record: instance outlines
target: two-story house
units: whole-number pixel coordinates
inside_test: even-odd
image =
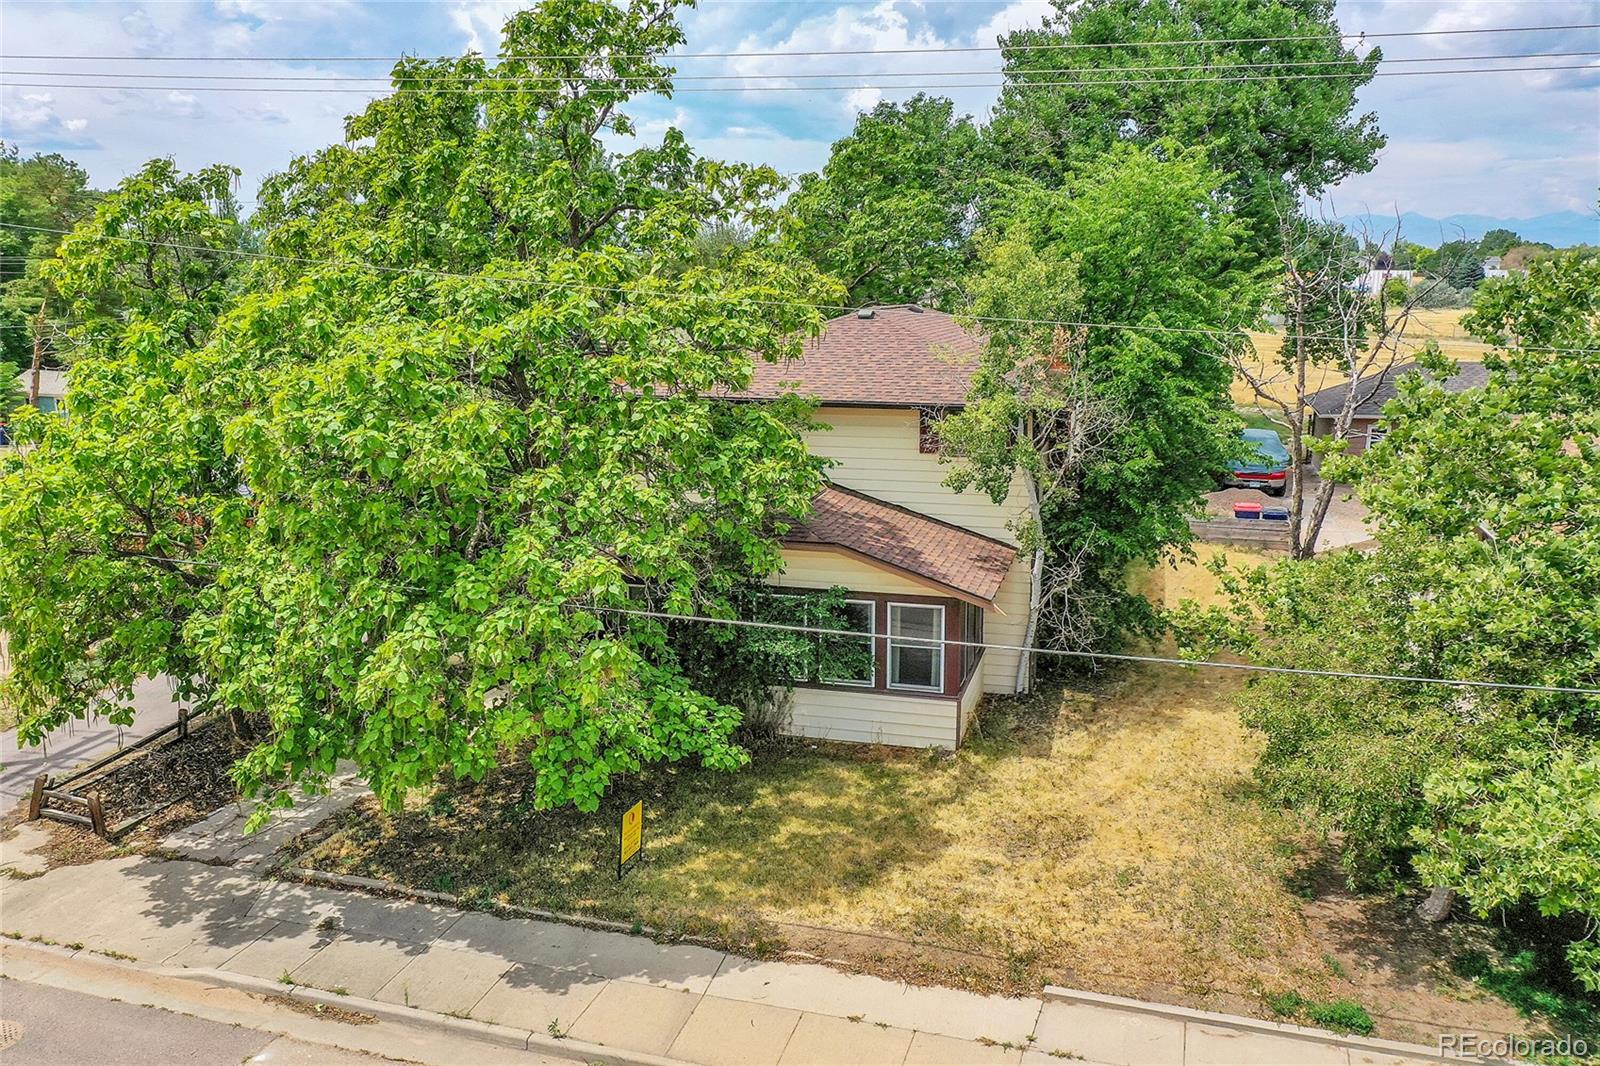
[[[947,486],[934,425],[943,414],[964,404],[982,343],[946,314],[908,304],[864,310],[830,320],[798,359],[778,364],[758,362],[751,388],[732,397],[757,401],[793,392],[819,401],[818,420],[829,428],[807,435],[811,451],[834,462],[811,514],[783,539],[784,569],[769,580],[783,590],[848,588],[850,625],[872,651],[849,676],[797,678],[786,713],[789,733],[810,737],[911,747],[954,747],[960,743],[984,693],[1014,693],[1028,681],[1018,651],[934,643],[938,640],[1020,646],[1025,640],[1031,588],[1031,560],[1019,552],[1011,523],[1026,513],[1027,490],[1019,474],[1003,504],[976,490],[957,493]]]

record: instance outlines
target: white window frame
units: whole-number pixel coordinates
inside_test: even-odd
[[[1383,440],[1389,431],[1381,425],[1381,420],[1375,420],[1366,426],[1365,447],[1370,448]]]
[[[869,629],[862,634],[862,639],[867,640],[871,658],[871,668],[868,679],[864,680],[826,678],[821,673],[821,657],[818,653],[818,664],[817,677],[818,683],[866,688],[876,688],[877,670],[877,633],[876,628],[877,600],[846,598],[843,602],[847,604],[866,605],[868,610]],[[819,641],[825,638],[819,636]]]
[[[895,690],[944,693],[946,644],[942,643],[947,624],[946,607],[942,604],[934,604],[890,601],[887,605],[887,639],[886,688]],[[898,683],[894,680],[895,668],[894,650],[897,643],[910,647],[924,648],[930,646],[930,642],[924,638],[903,637],[897,638],[893,635],[895,612],[897,608],[909,608],[921,610],[931,610],[939,612],[938,639],[941,643],[931,644],[931,648],[937,655],[935,674],[938,683],[933,686],[927,686]]]

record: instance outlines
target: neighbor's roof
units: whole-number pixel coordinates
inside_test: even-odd
[[[794,521],[783,542],[794,547],[826,547],[835,548],[932,584],[964,600],[993,608],[994,598],[1016,556],[1016,549],[1005,543],[857,492],[830,485],[815,500],[810,514],[803,521]]]
[[[981,338],[960,326],[951,315],[909,304],[871,308],[870,318],[853,311],[827,321],[820,335],[807,341],[800,358],[776,363],[758,360],[750,388],[728,395],[742,399],[770,399],[789,392],[839,405],[910,407],[929,406],[958,406],[964,404],[981,348]]]
[[[66,388],[66,371],[57,369],[40,368],[40,396],[60,398],[64,397]],[[31,393],[32,379],[32,368],[25,368],[18,374],[17,379],[26,396]]]
[[[1432,380],[1433,375],[1411,363],[1396,366],[1386,372],[1367,376],[1356,383],[1357,406],[1353,409],[1355,417],[1376,417],[1381,414],[1384,404],[1397,395],[1399,378],[1414,371]],[[1456,393],[1482,387],[1487,383],[1487,370],[1482,362],[1459,362],[1455,374],[1440,382],[1447,391]],[[1343,404],[1349,386],[1347,382],[1331,386],[1314,393],[1307,398],[1308,405],[1320,416],[1331,417],[1337,415]]]

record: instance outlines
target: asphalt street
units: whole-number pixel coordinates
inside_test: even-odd
[[[298,1042],[272,1033],[205,1020],[152,1007],[139,1006],[15,979],[0,979],[0,1062],[7,1066],[239,1066],[243,1063],[264,1066],[384,1066],[392,1060]]]

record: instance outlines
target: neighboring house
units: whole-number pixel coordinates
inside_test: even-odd
[[[1354,387],[1357,399],[1347,437],[1350,441],[1347,454],[1360,454],[1383,437],[1386,431],[1382,423],[1382,407],[1396,395],[1399,378],[1413,372],[1427,374],[1414,364],[1408,363],[1358,380]],[[1307,401],[1314,414],[1312,435],[1326,437],[1333,434],[1334,424],[1351,386],[1346,381],[1311,394]],[[1443,381],[1444,388],[1453,393],[1481,387],[1487,383],[1487,372],[1482,362],[1461,362],[1456,365],[1456,373]]]
[[[1371,268],[1356,278],[1349,284],[1352,290],[1377,295],[1388,281],[1396,279],[1401,280],[1408,288],[1414,283],[1416,271],[1408,269]]]
[[[758,362],[751,388],[732,397],[758,401],[793,392],[819,401],[818,420],[831,428],[806,435],[812,452],[835,461],[812,513],[782,540],[784,570],[769,580],[780,589],[817,590],[841,586],[848,590],[851,625],[872,648],[870,664],[853,677],[797,679],[787,712],[787,732],[808,737],[912,747],[954,747],[960,743],[984,694],[1018,692],[1019,651],[927,644],[928,638],[1019,646],[1025,641],[1032,575],[1008,524],[1028,510],[1026,488],[1018,475],[1003,505],[975,490],[957,493],[943,483],[950,469],[940,463],[934,424],[943,413],[964,404],[982,342],[944,313],[899,304],[833,318],[796,360],[777,364]]]
[[[64,409],[66,389],[66,370],[41,368],[38,400],[36,406],[45,413]],[[17,379],[25,398],[31,398],[33,389],[32,383],[33,375],[32,369],[25,369],[19,374]]]
[[[37,405],[43,412],[65,411],[66,375],[65,370],[40,369],[40,385]],[[25,369],[16,377],[25,399],[32,396],[32,369]],[[8,446],[12,443],[6,429],[4,422],[0,420],[0,447]]]
[[[1505,266],[1502,257],[1492,256],[1484,259],[1480,265],[1485,278],[1504,278],[1513,275],[1524,275],[1528,272],[1525,268]]]

